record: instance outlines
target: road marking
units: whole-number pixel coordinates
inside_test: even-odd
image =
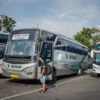
[[[28,94],[35,92],[36,92],[42,89],[43,88],[41,88],[31,91],[19,94],[13,95],[8,97],[2,98],[0,100],[5,100],[16,97],[23,95]],[[72,79],[68,81],[66,81],[56,84],[46,87],[49,88],[54,86],[57,86],[63,84],[68,83],[72,81],[81,79],[87,76],[83,76],[81,77],[77,77],[79,78]]]

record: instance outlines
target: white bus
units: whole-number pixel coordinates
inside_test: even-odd
[[[2,43],[6,44],[8,39],[9,33],[6,33],[0,32],[0,43]]]
[[[91,58],[93,59],[92,68],[92,72],[96,74],[98,75],[96,76],[100,76],[100,42],[97,42],[95,46],[94,50],[91,50]]]
[[[88,48],[74,40],[59,34],[51,33],[51,32],[40,29],[37,29],[33,28],[35,29],[24,29],[16,30],[12,31],[9,37],[9,40],[8,40],[6,49],[3,61],[3,71],[2,75],[9,77],[23,79],[39,79],[39,75],[41,70],[41,63],[38,61],[38,57],[41,56],[45,61],[45,63],[48,63],[52,68],[52,73],[49,75],[47,77],[48,80],[55,80],[56,78],[56,76],[66,75],[75,73],[80,74],[87,69],[87,65],[86,65],[88,57]]]
[[[2,43],[0,43],[0,75],[1,77],[2,69],[2,62],[4,54],[5,48],[6,45]]]
[[[2,69],[2,61],[4,54],[4,52],[6,44],[8,37],[9,34],[8,33],[4,33],[0,32],[0,75],[1,77]]]

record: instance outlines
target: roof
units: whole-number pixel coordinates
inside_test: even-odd
[[[92,52],[99,53],[100,53],[100,50],[92,50]]]
[[[56,35],[61,36],[69,40],[70,41],[82,46],[88,49],[88,47],[84,45],[73,39],[60,34],[58,33],[57,35],[55,32],[51,32],[49,31],[47,32],[54,33]],[[37,28],[24,28],[22,29],[18,29],[11,31],[14,32],[12,31],[17,31],[20,30],[18,31],[25,30],[33,30],[31,29],[40,30],[46,31],[48,30]]]
[[[100,42],[98,42],[95,44],[100,44]]]

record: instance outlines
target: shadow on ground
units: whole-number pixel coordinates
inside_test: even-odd
[[[11,83],[16,83],[28,85],[36,85],[39,84],[37,85],[41,84],[39,80],[31,80],[27,79],[29,80],[16,79],[9,79],[11,80],[7,80]],[[68,78],[73,78],[77,76],[74,75],[63,75],[65,76],[61,76],[57,77],[57,81],[56,82],[48,81],[46,82],[48,86],[51,85],[53,85],[57,82],[63,80],[67,78],[70,79]]]

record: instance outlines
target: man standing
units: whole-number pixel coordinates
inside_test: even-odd
[[[46,69],[44,60],[40,57],[39,56],[39,60],[40,60],[42,65],[40,75],[40,81],[42,84],[42,90],[39,92],[44,92],[42,93],[46,92],[46,82],[45,84],[46,80]]]

